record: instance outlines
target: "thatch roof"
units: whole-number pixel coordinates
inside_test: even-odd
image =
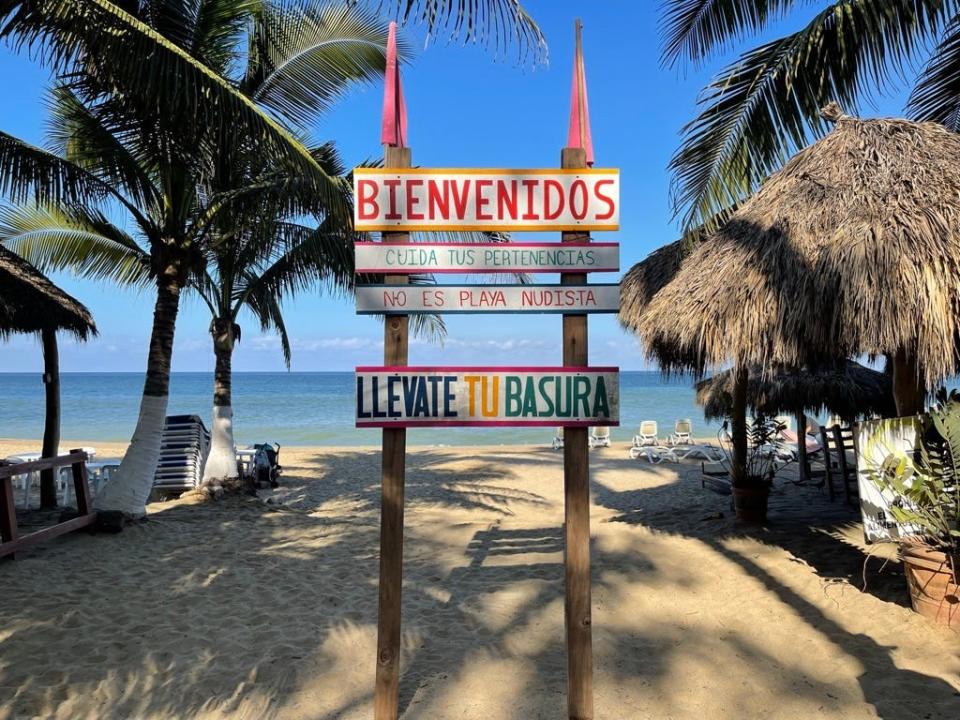
[[[798,367],[832,358],[891,354],[903,347],[915,353],[928,389],[960,368],[960,164],[960,136],[936,124],[892,119],[863,120],[839,115],[836,106],[824,114],[837,122],[830,133],[795,156],[734,213],[722,229],[694,248],[674,277],[644,308],[624,285],[621,322],[639,332],[651,355],[664,366],[698,370],[730,364]]]
[[[619,315],[620,321],[627,329],[637,331],[635,324],[655,295],[671,281],[680,269],[682,261],[689,252],[684,246],[681,239],[660,248],[632,267],[622,279],[620,284],[621,300]]]
[[[896,415],[893,393],[892,379],[888,374],[871,369],[852,361],[848,361],[842,365],[820,370],[799,370],[779,369],[769,373],[757,367],[750,368],[747,385],[747,404],[751,410],[769,415],[796,413],[800,409],[809,414],[831,413],[846,419],[875,415],[892,417]],[[735,372],[726,370],[698,383],[696,387],[696,402],[704,408],[705,416],[711,420],[730,416]]]
[[[0,246],[0,336],[16,333],[34,333],[49,328],[68,331],[82,339],[96,333],[94,322],[86,307],[52,283],[33,266],[4,247]]]

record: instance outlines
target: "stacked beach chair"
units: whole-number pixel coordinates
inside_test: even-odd
[[[166,418],[161,448],[161,453],[154,480],[154,490],[163,495],[179,494],[198,487],[202,480],[204,467],[209,449],[211,435],[198,415],[173,415]]]

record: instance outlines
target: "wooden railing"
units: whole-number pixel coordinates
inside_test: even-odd
[[[30,546],[96,523],[96,513],[92,511],[86,464],[87,456],[84,451],[77,449],[66,455],[10,465],[0,465],[0,541],[0,557],[11,556],[16,552]],[[18,532],[13,490],[13,477],[50,469],[55,470],[71,465],[77,505],[78,516],[55,525],[20,537]]]

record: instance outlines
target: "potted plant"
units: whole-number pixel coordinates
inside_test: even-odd
[[[898,526],[900,553],[913,607],[916,612],[941,624],[960,629],[960,591],[958,573],[960,554],[960,396],[955,391],[948,396],[941,393],[936,406],[922,418],[912,458],[890,456],[878,467],[870,468],[869,477],[882,491],[893,498],[889,512]]]
[[[721,444],[727,467],[731,477],[731,489],[736,517],[743,522],[757,523],[766,521],[770,490],[777,471],[783,467],[785,458],[793,458],[786,448],[782,435],[785,425],[759,413],[747,430],[747,445],[744,465],[742,473],[732,472],[736,462],[735,453],[732,448],[732,439]],[[729,418],[722,425],[726,432],[731,422]]]

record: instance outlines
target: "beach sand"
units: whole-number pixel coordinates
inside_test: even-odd
[[[149,518],[117,535],[72,534],[0,564],[0,718],[30,717],[79,718],[370,718],[375,659],[380,456],[374,449],[283,448],[284,481],[269,501],[234,497],[212,502],[191,498],[151,505]],[[628,458],[625,445],[592,452],[593,627],[596,718],[615,720],[638,718],[957,718],[960,714],[960,636],[934,627],[909,610],[903,575],[888,546],[875,549],[863,583],[865,548],[856,515],[814,489],[782,484],[774,493],[769,525],[751,530],[732,520],[728,498],[700,489],[697,462],[651,466]],[[415,448],[408,458],[400,709],[404,719],[549,719],[566,717],[563,611],[562,455],[542,447]],[[64,442],[64,446],[96,445],[102,457],[123,450],[105,443]],[[26,448],[24,442],[0,442],[0,457]]]

